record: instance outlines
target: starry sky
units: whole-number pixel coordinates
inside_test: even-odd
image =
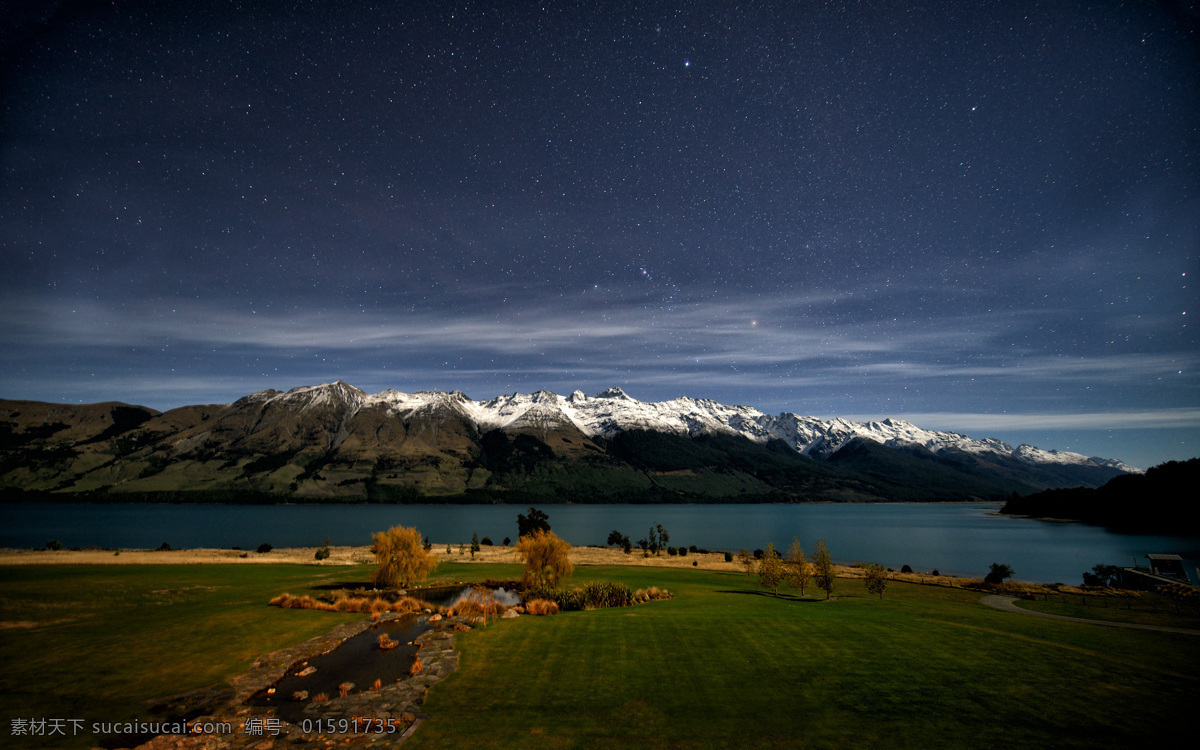
[[[385,3],[73,1],[5,5],[0,34],[0,397],[61,402],[123,401],[159,408],[231,401],[252,391],[344,380],[367,391],[461,390],[478,400],[516,391],[597,392],[614,384],[646,402],[688,396],[823,417],[905,418],[922,426],[1149,464],[1200,455],[1200,357],[1195,324],[1200,255],[1200,3],[1195,0],[906,2]]]

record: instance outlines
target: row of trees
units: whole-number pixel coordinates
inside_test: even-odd
[[[756,572],[761,585],[777,597],[779,586],[784,583],[800,591],[802,597],[808,585],[815,585],[829,599],[835,589],[836,577],[832,559],[824,539],[819,539],[815,545],[811,562],[795,536],[785,555],[781,555],[770,543],[758,559],[747,550],[741,550],[737,555],[749,574]],[[887,571],[881,564],[871,563],[866,566],[865,584],[868,592],[882,597],[887,587]]]
[[[645,556],[651,554],[658,555],[660,551],[669,549],[670,533],[660,524],[654,524],[649,529],[647,536],[637,541],[637,546],[641,548]],[[608,536],[606,543],[609,546],[621,547],[626,553],[630,552],[633,546],[629,536],[618,530],[613,530]]]
[[[778,587],[783,583],[799,590],[802,597],[808,585],[813,584],[826,593],[826,600],[832,595],[835,587],[835,578],[832,560],[824,539],[817,540],[811,564],[797,538],[794,538],[785,555],[781,555],[772,544],[768,544],[760,559],[756,559],[748,550],[742,549],[738,554],[738,558],[750,575],[756,568],[760,584],[778,597]]]

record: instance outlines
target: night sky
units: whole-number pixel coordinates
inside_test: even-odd
[[[0,97],[0,397],[63,402],[125,401],[159,408],[231,401],[252,391],[344,380],[367,391],[461,390],[477,400],[515,391],[596,392],[614,385],[647,402],[688,395],[825,418],[906,418],[922,426],[1115,458],[1140,466],[1200,455],[1200,359],[1195,324],[1200,252],[1200,1],[1109,1],[649,3],[112,2],[4,4]]]

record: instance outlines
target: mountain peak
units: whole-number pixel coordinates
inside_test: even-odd
[[[617,386],[613,386],[597,394],[594,398],[601,399],[616,399],[633,401],[634,400],[619,387]]]

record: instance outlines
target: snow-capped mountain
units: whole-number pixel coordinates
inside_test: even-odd
[[[82,495],[89,499],[124,498],[226,502],[331,501],[388,502],[836,502],[997,500],[1052,487],[1099,486],[1118,474],[1137,471],[1117,461],[929,430],[895,419],[867,423],[762,412],[753,407],[685,397],[645,403],[614,387],[589,397],[578,390],[565,397],[545,390],[475,401],[460,392],[366,392],[342,382],[256,392],[229,404],[186,406],[163,413],[125,404],[60,405],[18,401],[0,401],[0,495]]]
[[[1024,463],[1106,467],[1129,473],[1141,472],[1116,459],[1094,458],[1075,453],[1042,449],[1024,444],[1014,447],[993,438],[978,439],[952,432],[926,430],[904,420],[890,419],[862,423],[836,418],[827,421],[786,412],[771,416],[749,406],[722,404],[712,400],[683,397],[661,402],[642,402],[615,386],[590,397],[578,390],[565,397],[542,389],[532,394],[515,393],[477,402],[458,391],[403,393],[393,390],[371,395],[341,382],[295,388],[285,393],[271,390],[252,394],[243,400],[286,403],[302,410],[319,405],[341,406],[354,410],[379,406],[401,416],[433,408],[451,408],[474,422],[481,431],[493,430],[544,429],[570,425],[589,437],[608,437],[630,430],[644,430],[690,437],[718,433],[737,435],[759,443],[780,439],[801,454],[825,459],[857,437],[891,447],[921,447],[935,454],[954,451],[970,454],[1011,458]]]

